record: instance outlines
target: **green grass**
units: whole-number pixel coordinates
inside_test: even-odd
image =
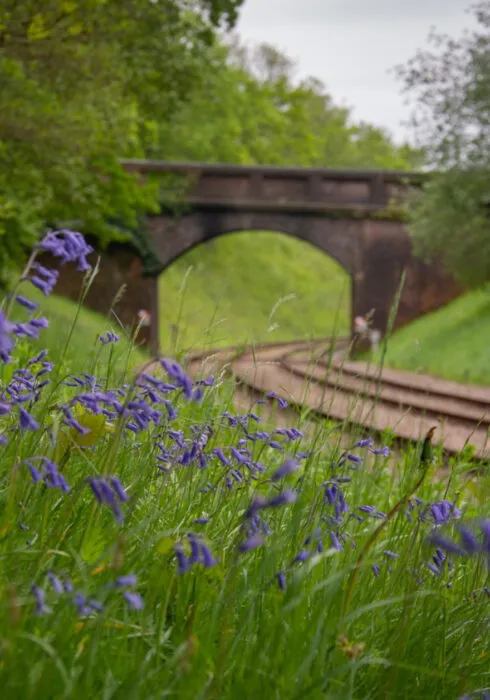
[[[177,335],[177,347],[184,348],[236,344],[246,341],[269,342],[331,335],[336,327],[338,335],[348,333],[350,329],[350,277],[333,259],[311,245],[282,234],[266,232],[248,232],[228,235],[202,245],[184,255],[163,273],[160,282],[161,343],[164,349],[172,347],[172,339]]]
[[[397,331],[389,341],[386,362],[387,366],[413,371],[428,373],[464,382],[490,384],[490,294],[488,289],[469,292],[441,309],[418,319],[406,327]]]
[[[102,363],[107,363],[107,357],[112,348],[113,355],[111,361],[114,369],[119,372],[124,371],[129,356],[129,367],[140,365],[146,361],[147,355],[138,348],[132,349],[132,341],[115,322],[85,308],[81,308],[71,300],[53,295],[46,297],[30,285],[24,287],[22,292],[34,301],[40,303],[40,314],[46,317],[49,322],[48,328],[44,330],[39,339],[32,343],[32,347],[39,351],[44,348],[48,348],[51,356],[63,362],[66,370],[75,373],[92,369],[95,373]],[[120,334],[120,342],[115,346],[102,346],[98,338],[109,330]],[[28,318],[16,306],[15,314]]]
[[[450,556],[436,576],[427,566],[436,552],[427,538],[434,529],[430,506],[443,498],[453,501],[479,534],[479,518],[489,517],[489,471],[469,480],[467,455],[450,460],[450,478],[437,480],[420,468],[418,447],[406,447],[389,471],[383,458],[351,445],[363,464],[341,459],[338,430],[319,420],[310,436],[291,441],[276,433],[283,450],[272,449],[268,435],[245,437],[263,427],[249,414],[230,426],[234,386],[226,380],[207,388],[201,402],[188,401],[180,391],[168,391],[168,386],[131,388],[129,413],[105,416],[86,402],[75,415],[93,430],[84,436],[63,425],[62,409],[91,391],[52,382],[23,405],[40,424],[35,430],[20,430],[18,407],[0,414],[0,431],[9,441],[0,451],[0,685],[4,700],[71,699],[140,700],[246,700],[250,698],[354,700],[361,698],[399,698],[403,700],[452,700],[488,686],[488,627],[490,620],[486,556]],[[50,376],[59,379],[58,362],[94,373],[93,341],[106,322],[82,311],[67,352],[64,345],[75,306],[52,298],[42,303],[52,327],[35,346],[48,345],[55,366]],[[54,460],[71,488],[67,493],[34,481],[25,460],[35,457]],[[117,475],[129,499],[120,505],[124,518],[114,518],[114,499],[98,504],[87,479],[104,477],[108,488]],[[7,386],[13,368],[23,367],[35,351],[24,342],[14,350],[14,360],[0,376],[1,398],[15,394],[15,386]],[[131,372],[116,379],[110,347],[105,347],[94,368],[100,376],[115,378],[106,388],[116,390],[132,378]],[[268,498],[294,490],[296,501],[260,509],[261,521],[253,522],[246,512],[257,497]],[[200,560],[179,574],[176,553],[179,546],[187,560],[192,553],[188,532],[197,535]],[[299,470],[277,481],[271,478],[286,455],[297,456]],[[263,533],[263,545],[246,552],[239,550],[254,526]],[[148,425],[136,434],[127,427],[144,408],[153,410]],[[325,481],[341,489],[349,510],[326,499]],[[404,504],[391,519],[370,516],[358,508],[367,504],[386,514],[401,500]],[[449,516],[437,534],[457,538],[455,518]],[[247,467],[232,452],[245,438]],[[312,417],[299,411],[294,425],[301,430]],[[44,592],[44,606],[36,606],[32,585]],[[169,422],[164,401],[169,399],[178,414]],[[384,524],[368,551],[364,549],[374,530]],[[405,502],[414,487],[422,502]],[[118,577],[135,574],[136,580],[117,585]],[[224,464],[212,450],[220,448],[231,464]],[[351,578],[364,550],[366,554],[356,579]],[[72,582],[73,590],[59,590],[58,581]],[[441,467],[441,454],[436,454],[434,467]],[[202,560],[205,545],[212,559]],[[277,575],[284,573],[283,590]],[[371,565],[381,567],[376,577]]]

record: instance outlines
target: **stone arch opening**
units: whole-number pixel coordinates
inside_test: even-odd
[[[280,230],[228,229],[213,232],[208,230],[200,241],[181,247],[162,268],[158,283],[160,343],[163,350],[197,349],[251,342],[276,342],[350,334],[351,329],[353,274],[337,257],[306,237]]]

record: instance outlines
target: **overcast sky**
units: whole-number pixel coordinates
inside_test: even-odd
[[[237,29],[245,43],[268,42],[298,62],[298,77],[311,75],[321,79],[336,102],[353,108],[353,117],[386,127],[398,141],[410,138],[410,130],[401,123],[409,117],[409,111],[400,92],[401,85],[389,71],[397,64],[404,63],[413,56],[417,49],[427,46],[427,37],[432,26],[457,38],[464,28],[473,26],[473,17],[464,11],[472,4],[470,0],[245,0]]]

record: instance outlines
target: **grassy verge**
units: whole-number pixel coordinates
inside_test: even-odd
[[[464,382],[486,384],[490,383],[490,295],[488,289],[469,292],[441,309],[418,319],[405,328],[401,329],[394,334],[389,343],[385,364],[392,367],[413,371],[424,372]]]

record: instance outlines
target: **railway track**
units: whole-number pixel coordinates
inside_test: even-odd
[[[384,369],[380,376],[379,369],[364,362],[344,360],[348,339],[340,339],[333,349],[329,339],[311,342],[287,343],[260,345],[250,348],[228,348],[191,355],[188,359],[189,372],[194,375],[205,369],[223,368],[236,377],[240,385],[258,393],[274,392],[294,404],[308,406],[317,414],[336,420],[359,425],[369,430],[379,432],[389,429],[405,440],[418,440],[436,423],[439,428],[438,435],[446,451],[453,454],[458,453],[469,443],[475,447],[475,457],[490,458],[490,387],[464,385],[429,376],[394,370]]]

